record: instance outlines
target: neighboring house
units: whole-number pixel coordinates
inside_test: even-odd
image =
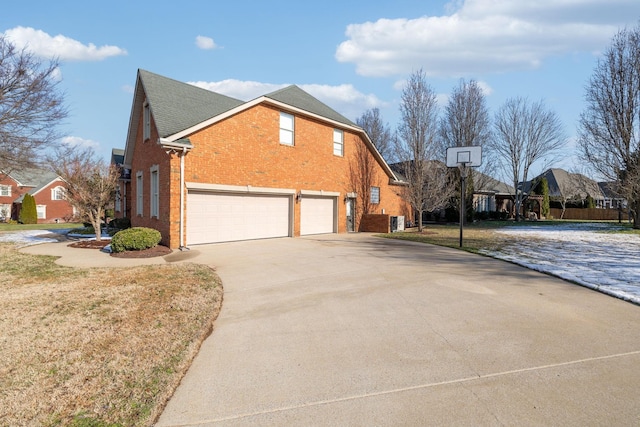
[[[120,217],[130,208],[131,225],[154,228],[161,232],[163,244],[175,248],[207,243],[328,233],[341,233],[358,229],[357,197],[349,178],[349,165],[354,159],[356,144],[365,144],[376,160],[376,186],[370,191],[375,213],[395,216],[408,215],[408,210],[400,195],[402,185],[361,128],[296,86],[291,86],[246,102],[229,97],[139,69],[137,76],[122,169],[130,171],[130,182],[122,180]],[[126,208],[121,204],[130,199]]]
[[[597,207],[604,207],[604,203],[607,198],[602,191],[601,188],[597,182],[579,173],[571,173],[559,168],[551,168],[526,183],[525,188],[527,193],[540,182],[543,177],[547,179],[549,190],[549,197],[561,201],[580,201],[584,200],[589,196],[593,198]]]
[[[513,208],[513,201],[515,194],[515,189],[511,186],[503,182],[497,180],[487,175],[477,171],[473,171],[473,204],[475,212],[506,212],[511,213]]]
[[[611,209],[627,208],[627,200],[619,195],[615,190],[617,184],[614,182],[599,182],[598,185],[604,197],[603,201],[597,201],[597,206],[602,208]]]
[[[65,188],[64,181],[53,172],[39,169],[26,169],[7,173],[0,172],[0,220],[18,220],[24,194],[29,193],[34,197],[36,203],[38,223],[51,223],[70,220],[74,215],[74,209],[64,197]]]

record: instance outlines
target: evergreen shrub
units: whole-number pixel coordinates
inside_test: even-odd
[[[23,224],[37,224],[37,212],[35,200],[32,194],[25,194],[23,199],[22,204],[19,215],[19,222]]]
[[[113,252],[134,251],[152,248],[158,245],[161,240],[161,234],[157,230],[145,227],[133,227],[118,232],[112,237],[111,244],[111,248]]]

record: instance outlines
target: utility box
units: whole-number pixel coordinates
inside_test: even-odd
[[[391,232],[404,231],[405,229],[405,225],[404,216],[390,216],[390,228]]]

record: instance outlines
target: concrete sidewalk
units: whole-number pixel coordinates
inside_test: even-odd
[[[215,265],[225,287],[224,306],[211,334],[159,420],[157,426],[272,425],[357,426],[432,425],[640,425],[640,307],[572,284],[500,261],[440,247],[376,238],[363,234],[352,234],[242,242],[199,246],[172,259]],[[23,249],[29,252],[63,256],[58,262],[65,265],[119,267],[142,262],[165,263],[166,259],[122,260],[97,252],[80,257],[77,251],[55,243]]]

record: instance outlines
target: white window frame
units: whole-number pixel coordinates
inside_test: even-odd
[[[0,219],[6,219],[10,218],[11,214],[11,206],[10,204],[6,204],[0,203]]]
[[[46,205],[36,205],[37,217],[37,219],[45,219],[47,218],[46,213]]]
[[[143,216],[143,171],[137,171],[136,176],[136,215]]]
[[[370,191],[370,203],[373,204],[379,204],[380,202],[380,187],[375,186],[371,186]]]
[[[65,188],[61,186],[57,186],[52,189],[51,190],[51,200],[65,200],[65,195],[64,197],[65,192]]]
[[[291,114],[280,112],[280,125],[279,136],[280,144],[285,145],[294,146],[295,144],[294,134],[295,122],[295,117]]]
[[[150,169],[150,216],[152,217],[159,218],[159,165],[153,165]]]
[[[117,212],[121,212],[121,204],[122,206],[121,197],[121,184],[118,184],[115,194],[115,203],[114,210]]]
[[[148,102],[144,102],[143,113],[143,141],[149,140],[151,136],[151,116],[150,107]]]
[[[333,154],[337,156],[343,157],[344,155],[344,133],[342,130],[338,129],[334,129],[333,132]]]
[[[12,193],[12,187],[9,185],[0,185],[0,196],[5,197],[11,197]]]

